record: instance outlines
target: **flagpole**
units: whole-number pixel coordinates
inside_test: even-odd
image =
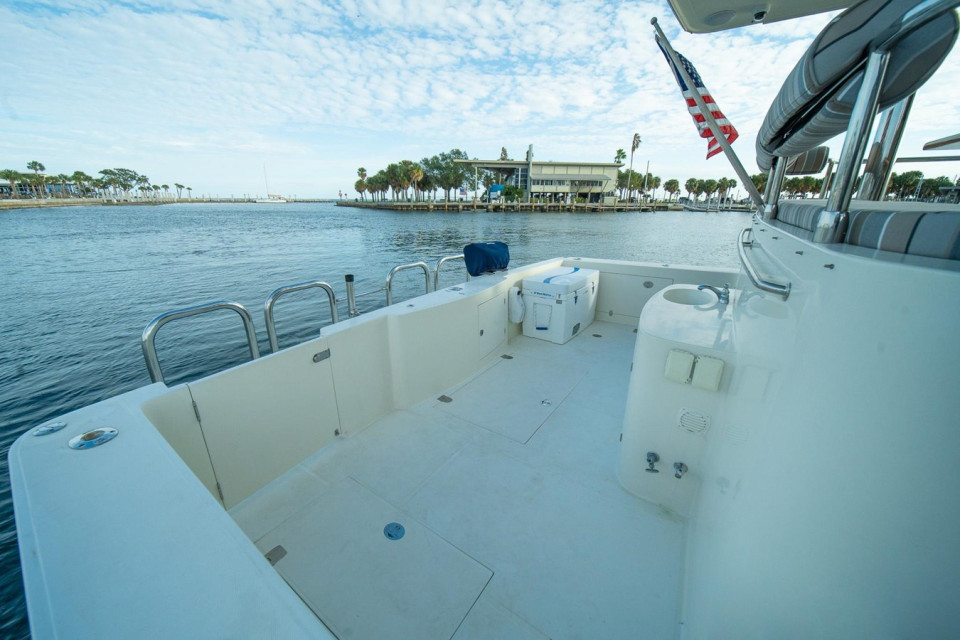
[[[691,89],[691,93],[707,124],[710,128],[715,138],[720,145],[753,201],[760,207],[764,206],[763,197],[756,188],[752,180],[720,128],[689,75],[670,44],[666,36],[658,24],[657,18],[653,17],[651,22],[658,34],[671,61],[683,80]]]

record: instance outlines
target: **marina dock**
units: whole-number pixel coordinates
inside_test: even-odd
[[[479,212],[584,212],[647,212],[655,210],[681,209],[682,207],[666,203],[646,204],[634,204],[620,203],[613,205],[606,205],[599,203],[588,203],[504,202],[490,203],[475,201],[463,201],[365,202],[349,200],[338,200],[336,206],[372,209],[382,209],[406,211]]]

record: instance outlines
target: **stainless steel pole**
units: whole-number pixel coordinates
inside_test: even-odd
[[[687,86],[692,89],[691,93],[712,132],[752,199],[759,208],[764,206],[763,198],[754,185],[750,177],[726,138],[703,99],[695,88],[693,81],[687,73],[658,23],[656,18],[652,18],[651,22],[658,34],[670,59]]]

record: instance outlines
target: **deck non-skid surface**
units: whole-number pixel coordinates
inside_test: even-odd
[[[327,625],[341,638],[672,638],[678,635],[679,598],[685,525],[625,492],[615,480],[619,437],[635,336],[632,327],[596,322],[565,346],[520,337],[502,351],[510,356],[445,393],[453,402],[431,399],[411,409],[393,413],[354,436],[340,439],[231,510],[231,515],[264,553],[279,545],[287,552],[275,567]],[[390,522],[400,522],[407,532],[401,540],[388,540],[382,529]]]

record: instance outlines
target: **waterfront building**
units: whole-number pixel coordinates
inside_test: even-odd
[[[530,144],[525,159],[521,160],[500,159],[496,160],[457,160],[456,162],[471,166],[475,173],[475,181],[479,184],[479,170],[486,170],[499,176],[500,184],[512,186],[523,189],[523,201],[571,202],[580,197],[586,202],[601,202],[604,196],[614,196],[616,188],[618,172],[623,163],[569,162],[537,161],[533,160],[533,148]]]

